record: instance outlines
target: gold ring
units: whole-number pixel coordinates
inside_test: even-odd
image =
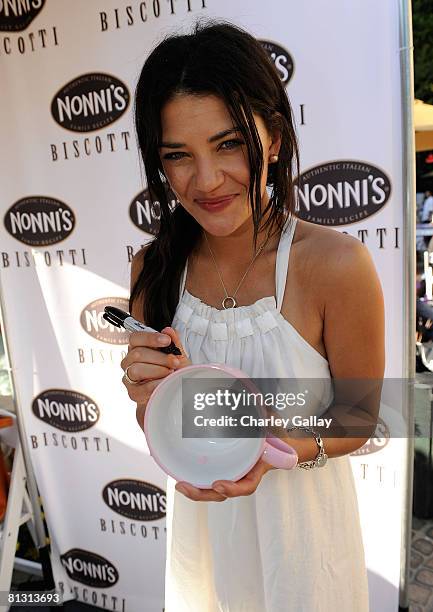
[[[129,384],[134,385],[140,384],[143,381],[135,381],[130,378],[128,374],[128,370],[131,366],[132,364],[126,368],[124,373],[124,377]]]

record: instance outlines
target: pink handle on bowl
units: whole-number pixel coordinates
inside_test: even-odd
[[[265,447],[262,456],[263,460],[274,467],[288,470],[296,467],[298,460],[298,456],[295,449],[277,437],[266,438]]]

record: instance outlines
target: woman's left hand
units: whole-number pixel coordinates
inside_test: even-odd
[[[250,495],[255,492],[262,478],[266,472],[275,468],[264,461],[261,458],[248,473],[242,478],[235,482],[228,480],[216,480],[212,485],[212,489],[200,489],[186,482],[177,482],[176,489],[190,499],[194,501],[224,501],[230,497],[245,496]]]

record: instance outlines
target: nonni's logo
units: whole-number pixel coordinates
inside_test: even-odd
[[[65,569],[67,574],[70,579],[76,581],[94,588],[106,588],[111,587],[116,584],[119,578],[119,573],[115,566],[108,560],[100,555],[86,550],[76,548],[68,551],[60,556],[62,564]]]
[[[87,305],[82,311],[80,317],[80,322],[82,327],[89,335],[98,340],[109,344],[120,345],[128,344],[129,336],[131,334],[122,327],[119,328],[111,324],[103,318],[104,310],[105,306],[114,306],[126,312],[129,310],[129,303],[126,298],[114,297],[104,297],[96,300]]]
[[[321,225],[332,225],[337,226],[351,224],[364,219],[380,211],[387,202],[391,193],[391,183],[389,177],[379,168],[367,162],[352,160],[338,160],[316,166],[304,172],[297,180],[295,186],[297,216],[305,220]]]
[[[130,96],[127,86],[114,76],[102,73],[89,73],[80,76],[67,83],[55,95],[51,104],[51,110],[54,120],[62,127],[74,132],[89,132],[101,129],[109,125],[121,117],[128,107]]]
[[[390,432],[388,427],[382,419],[378,418],[378,419],[374,435],[360,448],[353,452],[350,456],[362,456],[380,451],[389,443],[390,437]]]
[[[0,31],[14,31],[16,32],[25,30],[42,9],[45,3],[45,0],[0,0]]]
[[[59,242],[67,238],[73,230],[75,225],[75,216],[70,207],[63,202],[53,198],[44,196],[29,196],[21,199],[14,203],[6,212],[4,218],[4,225],[9,234],[21,242],[31,246],[48,246]]]
[[[39,394],[32,402],[32,411],[35,417],[52,426],[63,431],[70,432],[76,432],[83,431],[92,427],[96,424],[100,416],[100,411],[95,401],[89,397],[79,392],[63,389],[48,389]]]
[[[280,45],[274,42],[266,40],[259,40],[259,41],[268,54],[270,58],[273,62],[283,84],[283,85],[287,85],[294,73],[294,60],[288,51]]]
[[[152,199],[149,190],[145,189],[134,197],[129,207],[129,216],[134,225],[146,233],[153,235],[157,234],[159,230],[161,214],[161,208],[160,203],[157,199]],[[167,195],[171,211],[176,207],[177,201],[171,191],[167,190]]]
[[[156,486],[147,482],[131,479],[123,479],[110,482],[103,488],[102,495],[104,501],[111,510],[123,516],[134,520],[145,521],[150,521],[164,518],[166,513],[166,495],[164,491]]]

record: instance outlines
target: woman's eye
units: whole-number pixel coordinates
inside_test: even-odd
[[[223,142],[219,148],[225,150],[230,150],[235,148],[240,145],[245,144],[243,140],[236,139],[232,139]],[[169,153],[163,156],[164,159],[169,160],[174,160],[174,161],[182,159],[182,157],[186,155],[184,152],[177,152],[175,153]]]
[[[177,156],[181,156],[184,154],[179,152],[178,152],[176,153],[172,153],[164,155],[163,158],[167,160],[177,160],[182,158],[180,157],[175,157]]]
[[[224,144],[225,145],[233,145],[228,147],[230,149],[235,148],[240,145],[245,144],[244,141],[237,139],[231,139],[233,140],[228,140],[223,142],[221,146],[222,148]]]

